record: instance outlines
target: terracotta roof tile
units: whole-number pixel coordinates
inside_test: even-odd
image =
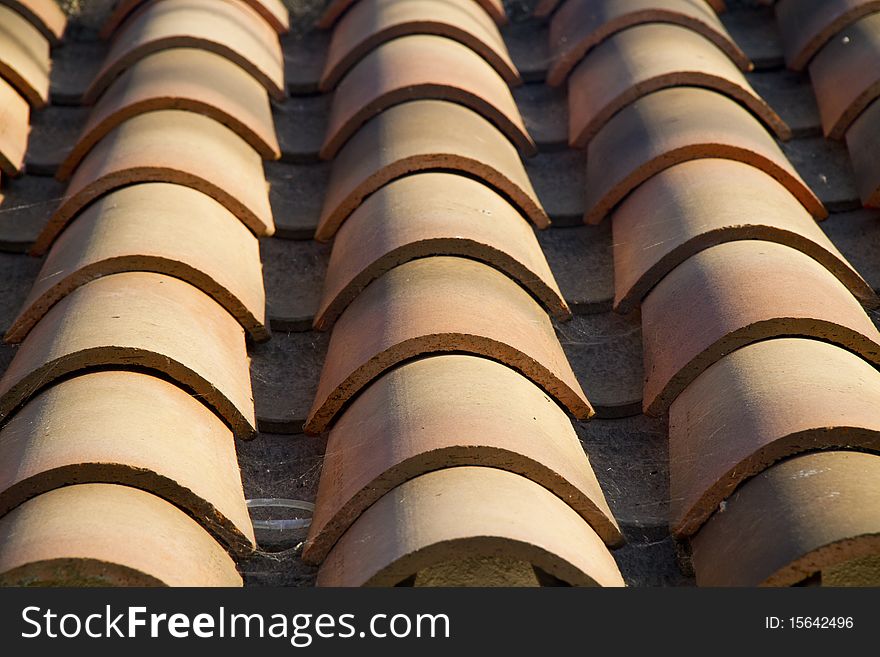
[[[7,421],[13,412],[45,386],[71,373],[94,368],[129,368],[159,371],[195,393],[207,405],[212,408],[242,437],[251,437],[256,430],[243,331],[235,320],[212,299],[194,287],[178,279],[153,273],[131,272],[102,277],[79,287],[54,305],[29,333],[0,382],[0,417]]]
[[[621,111],[604,126],[590,144],[587,167],[587,211],[585,217],[586,223],[598,223],[630,192],[653,175],[680,162],[703,158],[723,158],[742,161],[763,170],[778,180],[817,218],[826,218],[827,212],[819,200],[794,169],[764,127],[744,108],[735,102],[713,91],[690,87],[663,89],[639,99]]]
[[[857,301],[840,281],[816,260],[790,247],[770,242],[736,241],[715,246],[697,253],[669,273],[644,300],[642,307],[646,375],[644,409],[647,414],[662,414],[685,387],[717,360],[736,349],[757,341],[774,337],[793,336],[813,337],[838,344],[859,354],[871,362],[880,363],[880,334]]]
[[[280,45],[276,34],[253,10],[240,0],[161,0],[145,6],[118,31],[104,64],[84,96],[88,104],[95,102],[113,80],[133,64],[149,54],[173,47],[193,47],[213,51],[230,59],[258,80],[275,98],[282,99],[286,96],[283,61]]]
[[[760,170],[738,161],[719,160],[696,160],[674,166],[652,177],[624,200],[612,216],[615,277],[615,308],[622,313],[630,312],[673,269],[699,251],[724,242],[739,240],[761,240],[781,243],[804,252],[825,266],[867,307],[877,307],[878,299],[873,290],[846,260],[797,200],[782,186]]]
[[[880,14],[872,14],[845,28],[826,44],[808,66],[818,103],[825,135],[833,139],[841,139],[851,124],[868,105],[880,95]]]
[[[258,14],[278,33],[286,33],[290,30],[289,14],[282,0],[241,0],[245,4]],[[100,33],[102,38],[108,38],[142,5],[146,4],[146,0],[118,0],[103,25]]]
[[[238,555],[254,549],[254,537],[242,489],[233,435],[220,419],[186,391],[159,378],[137,372],[107,371],[93,372],[59,382],[33,398],[0,432],[0,516],[45,492],[68,485],[86,483],[114,483],[140,488],[161,497],[183,510]]]
[[[366,510],[337,543],[320,570],[317,582],[318,586],[392,586],[423,569],[450,559],[503,555],[528,562],[557,578],[572,585],[623,586],[623,580],[615,562],[599,537],[575,511],[547,489],[521,476],[493,468],[456,467],[425,474],[395,488]],[[405,522],[401,522],[400,508],[403,503],[408,510]]]
[[[318,28],[327,29],[333,27],[343,14],[359,1],[357,0],[330,0],[327,4],[323,13],[317,23]],[[502,0],[473,0],[477,5],[481,7],[494,22],[499,25],[503,25],[507,22],[507,18],[504,6]]]
[[[59,237],[53,246],[19,315],[5,337],[8,342],[20,342],[40,319],[55,303],[80,286],[100,276],[129,271],[153,271],[182,279],[201,289],[223,307],[257,340],[268,339],[264,291],[258,240],[226,209],[208,196],[186,187],[161,183],[127,186],[102,198],[87,208]]]
[[[472,109],[490,121],[527,155],[533,155],[537,149],[526,129],[507,84],[489,64],[468,47],[454,40],[432,35],[410,35],[391,40],[364,56],[341,81],[334,95],[327,133],[321,152],[321,158],[331,159],[353,134],[373,116],[390,107],[409,100],[437,99],[459,103]]]
[[[765,471],[742,486],[728,501],[724,512],[715,514],[693,540],[693,560],[698,584],[706,586],[751,586],[762,585],[791,586],[827,568],[877,553],[880,548],[880,489],[876,484],[880,475],[880,456],[849,452],[821,452],[792,458]]]
[[[33,107],[42,107],[47,105],[49,94],[50,43],[25,17],[14,10],[0,3],[0,75],[12,84],[17,90]]]
[[[117,188],[139,182],[169,182],[188,186],[210,195],[226,207],[257,235],[273,234],[274,228],[267,188],[259,155],[238,135],[210,118],[191,112],[176,110],[163,110],[138,115],[127,120],[107,134],[85,157],[73,176],[64,198],[34,245],[34,253],[40,254],[46,251],[62,229],[92,201]]]
[[[83,484],[60,488],[31,499],[0,519],[0,585],[87,586],[241,586],[242,582],[233,561],[217,542],[185,513],[152,494],[125,486],[105,484]]]
[[[394,0],[360,0],[347,12],[334,29],[321,79],[320,88],[325,91],[331,90],[354,65],[373,49],[390,40],[412,34],[432,34],[459,41],[484,58],[510,84],[519,84],[520,76],[508,53],[507,48],[496,26],[473,0],[409,0],[405,3]]]
[[[336,157],[315,239],[325,241],[332,238],[339,226],[360,204],[366,197],[391,180],[413,172],[438,169],[460,171],[480,179],[512,200],[519,210],[540,228],[549,225],[549,219],[538,201],[514,146],[490,123],[468,108],[442,101],[427,100],[410,102],[395,106],[374,117],[357,132]]]
[[[14,9],[31,22],[53,45],[57,45],[63,38],[68,19],[55,0],[1,0],[0,4],[6,5]]]
[[[4,80],[0,78],[0,107],[2,107],[2,123],[0,123],[0,169],[4,174],[12,176],[19,174],[23,168],[27,147],[29,131],[30,108],[28,104],[11,85]]]
[[[551,15],[558,7],[562,0],[538,0],[534,7],[532,15],[536,18],[545,18]]]
[[[669,24],[657,23],[637,26],[615,34],[591,51],[575,68],[568,80],[570,119],[569,140],[573,147],[585,147],[611,117],[635,100],[660,89],[680,86],[703,87],[717,91],[734,99],[747,108],[781,139],[791,139],[791,130],[765,101],[757,95],[744,76],[723,51],[701,35],[687,28]]]
[[[717,45],[744,71],[752,70],[752,63],[732,39],[712,9],[702,0],[567,0],[553,16],[550,26],[550,44],[553,60],[547,78],[548,84],[557,85],[562,84],[575,65],[593,48],[609,37],[625,29],[639,24],[664,22],[678,24],[700,33]]]
[[[264,159],[279,159],[280,149],[275,132],[268,95],[258,82],[226,58],[200,49],[169,48],[141,59],[114,81],[97,103],[73,148],[58,170],[57,177],[63,180],[68,179],[87,153],[106,135],[129,118],[155,110],[184,110],[199,113],[212,118],[228,127],[250,144]]]
[[[803,70],[824,45],[841,30],[862,17],[880,10],[880,3],[876,0],[780,0],[776,5],[776,15],[785,49],[786,64],[794,70]]]
[[[356,296],[372,281],[399,264],[418,258],[435,255],[455,255],[471,258],[494,266],[520,284],[558,318],[567,319],[571,314],[559,290],[531,227],[507,201],[485,185],[461,176],[439,172],[413,175],[391,182],[366,199],[341,227],[335,238],[322,300],[315,318],[315,328],[327,329]]]
[[[304,550],[304,559],[319,564],[343,533],[371,505],[399,484],[434,470],[469,465],[494,467],[514,472],[541,484],[575,509],[608,544],[617,545],[623,540],[591,467],[566,414],[546,394],[517,372],[487,359],[461,355],[447,355],[421,359],[400,366],[373,382],[348,408],[330,432],[319,486],[316,512]]]
[[[698,376],[673,403],[670,410],[670,474],[671,526],[676,534],[693,534],[737,487],[776,462],[801,452],[833,448],[873,451],[880,449],[880,421],[875,410],[880,402],[880,374],[870,363],[838,346],[814,340],[778,339],[751,344],[726,356]]]
[[[551,394],[577,418],[588,418],[593,412],[563,353],[546,313],[528,293],[502,273],[486,265],[462,258],[436,257],[415,260],[396,267],[369,285],[347,308],[335,325],[316,397],[305,428],[308,433],[318,434],[330,425],[344,404],[383,372],[396,364],[424,354],[452,351],[472,353],[499,360],[522,372]]]
[[[858,190],[862,203],[867,207],[880,207],[880,163],[877,158],[878,149],[880,145],[880,100],[871,104],[852,125],[846,133],[846,140]]]

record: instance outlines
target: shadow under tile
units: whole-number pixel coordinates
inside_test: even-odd
[[[772,8],[755,8],[732,9],[719,15],[719,17],[733,39],[753,62],[756,69],[764,69],[779,68],[784,66],[784,57],[781,40]]]
[[[822,136],[821,120],[810,80],[806,74],[781,69],[772,71],[764,71],[747,74],[747,78],[759,95],[775,110],[791,129],[795,138]]]
[[[319,154],[327,128],[332,94],[289,97],[284,103],[273,103],[273,117],[282,154],[281,158],[283,162],[304,163],[319,162]]]
[[[104,61],[110,45],[103,41],[86,41],[66,40],[64,46],[52,51],[52,66],[50,74],[50,95],[52,103],[58,105],[82,105],[82,97],[96,76]]]
[[[306,564],[300,559],[301,548],[295,548],[284,551],[271,553],[259,551],[242,560],[237,564],[244,581],[244,586],[305,587],[313,587],[317,576],[318,568]]]
[[[607,420],[597,419],[575,423],[576,430],[604,492],[610,508],[629,541],[650,541],[661,540],[669,534],[668,524],[669,510],[668,440],[665,421],[639,415],[629,418]]]
[[[502,28],[502,34],[512,60],[524,81],[529,82],[538,82],[544,80],[550,63],[549,40],[549,29],[547,23],[531,20],[518,23],[512,23]]]
[[[260,241],[267,301],[267,309],[272,329],[280,331],[309,331],[321,297],[323,283],[332,245],[318,243],[314,241],[298,241],[273,238],[265,238]]]
[[[297,164],[266,162],[265,173],[270,185],[270,201],[276,227],[275,237],[285,239],[308,240],[313,238],[319,220],[330,173],[330,162],[314,164]]]
[[[675,544],[671,536],[661,540],[633,540],[621,548],[612,552],[627,586],[646,587],[695,586],[695,579],[683,573],[679,566]]]
[[[27,173],[44,176],[53,176],[60,165],[66,158],[78,139],[91,111],[89,107],[50,106],[32,113],[32,124],[25,161]]]
[[[34,258],[24,254],[0,253],[0,298],[0,336],[6,332],[20,311],[38,273],[42,264],[42,259]]]
[[[558,226],[572,226],[583,225],[586,165],[586,155],[584,151],[568,149],[560,152],[540,153],[534,157],[524,160],[525,168],[537,195],[542,205],[554,224]]]
[[[296,95],[311,94],[317,92],[330,40],[330,31],[312,30],[302,35],[293,33],[282,37],[281,41],[285,64],[285,76],[290,93]]]
[[[617,418],[640,414],[644,381],[641,325],[636,317],[624,317],[611,312],[590,315],[578,315],[567,322],[556,323],[556,331],[562,346],[576,376],[596,412],[598,418]]]
[[[537,231],[537,237],[564,297],[574,314],[590,314],[611,311],[614,296],[611,221],[607,221],[597,226],[582,226]]]
[[[827,219],[818,224],[835,245],[875,291],[880,292],[880,210],[861,209],[851,212],[833,214]]]
[[[310,332],[290,333],[276,331],[269,342],[249,346],[251,361],[251,376],[258,427],[260,431],[287,434],[302,433],[302,428],[314,399],[329,340],[329,333]]]
[[[25,175],[19,178],[4,181],[4,187],[0,201],[0,251],[23,252],[27,250],[43,228],[63,197],[67,185],[52,178],[40,176]]]
[[[548,152],[568,149],[568,111],[566,85],[554,89],[542,83],[528,83],[512,89],[513,95],[527,130],[536,143],[540,151]]]
[[[830,212],[839,212],[858,209],[861,205],[848,152],[844,144],[820,138],[797,139],[781,144],[784,152],[804,180],[825,205]]]

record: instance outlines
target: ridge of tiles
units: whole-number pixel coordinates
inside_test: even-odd
[[[61,168],[72,176],[68,191],[32,251],[49,254],[6,340],[21,342],[0,383],[0,581],[8,584],[97,585],[241,586],[236,561],[252,555],[257,543],[245,499],[235,440],[257,435],[246,341],[269,339],[258,234],[271,233],[273,224],[262,160],[279,156],[264,74],[268,67],[281,72],[283,64],[275,23],[288,18],[280,2],[261,0],[247,3],[162,0],[137,9],[139,3],[121,2],[116,10],[134,13],[121,23],[104,67],[91,86],[91,101],[98,101],[80,143],[80,153]],[[269,34],[256,51],[222,23],[234,18],[253,32]],[[167,13],[182,11],[194,38],[175,41]],[[183,70],[167,64],[182,53],[194,65]],[[212,78],[226,81],[222,90],[212,86]]]
[[[444,582],[444,563],[502,557],[569,584],[622,585],[623,579],[607,548],[621,545],[622,535],[567,414],[584,419],[594,414],[555,333],[548,312],[564,320],[571,315],[529,224],[544,229],[549,223],[514,144],[530,155],[535,147],[507,85],[520,76],[503,77],[485,55],[483,38],[495,30],[482,19],[462,24],[481,40],[440,33],[434,24],[412,22],[395,38],[364,47],[335,87],[323,156],[331,159],[331,175],[316,239],[333,241],[322,304],[314,325],[331,333],[318,388],[304,428],[307,434],[329,434],[314,515],[303,558],[320,567],[317,583],[325,586],[394,585],[430,572],[431,582]],[[360,43],[387,12],[388,3],[360,2],[336,24],[332,43]],[[537,525],[498,519],[521,515],[520,497],[545,506]],[[424,516],[424,528],[400,522],[399,497],[407,507],[407,513]],[[406,94],[372,106],[367,94],[388,94],[398,85]],[[344,126],[347,106],[369,114]],[[469,511],[461,523],[446,520],[465,507]],[[500,109],[521,139],[498,119]],[[401,535],[392,545],[381,540],[382,536]],[[326,145],[346,141],[338,150]],[[495,428],[491,434],[474,427]]]

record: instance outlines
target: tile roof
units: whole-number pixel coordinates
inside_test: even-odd
[[[880,213],[861,206],[878,204],[876,64],[877,3],[744,0],[528,0],[338,0],[315,4],[276,0],[101,0],[67,23],[53,0],[0,1],[0,98],[8,117],[0,136],[0,274],[7,282],[0,293],[0,506],[0,583],[223,585],[728,585],[877,583],[878,402]],[[316,502],[309,531],[267,533],[251,521],[279,511],[247,506],[256,497]],[[27,35],[28,66],[9,30]]]

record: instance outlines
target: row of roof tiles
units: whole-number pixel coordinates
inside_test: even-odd
[[[31,250],[47,256],[33,289],[5,339],[21,344],[0,383],[0,514],[0,578],[7,583],[241,585],[234,559],[254,551],[255,540],[242,489],[233,436],[254,437],[256,430],[246,339],[268,339],[258,236],[272,233],[273,222],[261,157],[279,157],[268,94],[283,92],[283,64],[277,32],[286,29],[286,12],[277,1],[158,0],[119,3],[108,24],[114,40],[109,55],[86,97],[97,103],[78,142],[58,174],[70,180],[68,190]]]

